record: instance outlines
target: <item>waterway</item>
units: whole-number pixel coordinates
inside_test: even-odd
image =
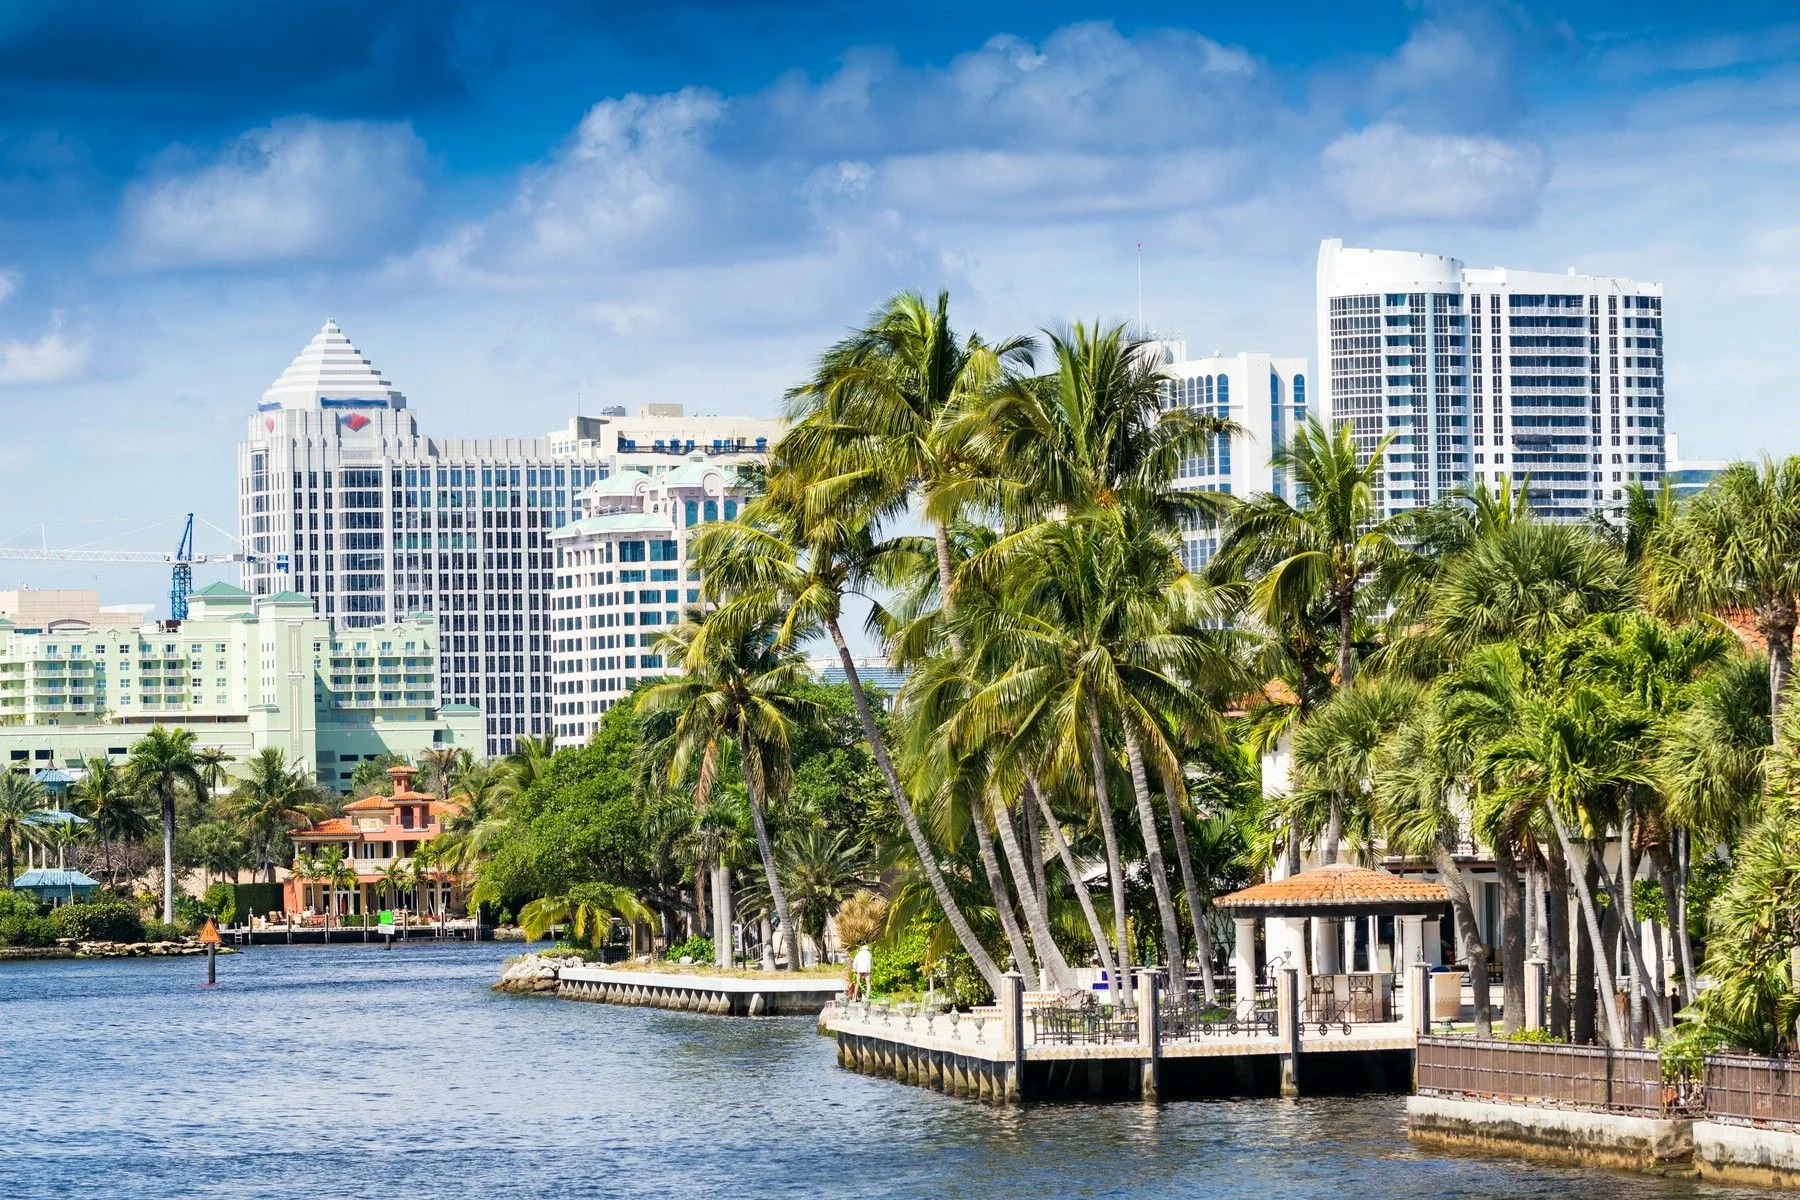
[[[840,1070],[809,1019],[733,1020],[490,993],[507,945],[415,945],[389,950],[360,946],[255,948],[219,961],[219,987],[206,990],[201,959],[0,964],[0,1196],[7,1197],[522,1197],[1210,1197],[1299,1198],[1604,1196],[1624,1200],[1765,1195],[1643,1176],[1419,1153],[1407,1146],[1398,1098],[994,1108]]]

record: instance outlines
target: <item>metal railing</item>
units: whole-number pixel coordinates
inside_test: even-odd
[[[1390,1022],[1394,1020],[1392,978],[1388,977],[1384,986],[1378,983],[1376,975],[1351,974],[1344,976],[1313,976],[1302,1010],[1302,1024],[1322,1026],[1321,1033],[1331,1026]],[[1344,994],[1338,994],[1337,984],[1344,983]]]
[[[1029,1015],[1034,1042],[1042,1044],[1081,1044],[1136,1043],[1139,1039],[1138,1013],[1135,1008],[1115,1009],[1089,1003],[1072,1007],[1035,1009]]]
[[[1211,1037],[1242,1037],[1249,1036],[1274,1038],[1277,1034],[1277,1015],[1273,1006],[1252,1009],[1248,1016],[1240,1017],[1234,1002],[1228,999],[1208,1006],[1202,999],[1192,998],[1180,1001],[1164,1000],[1159,1010],[1159,1031],[1163,1041],[1194,1041]]]
[[[1800,1129],[1800,1061],[1747,1055],[1708,1055],[1704,1067],[1705,1109],[1708,1119],[1734,1124]]]
[[[1664,1081],[1657,1052],[1588,1046],[1504,1042],[1457,1037],[1421,1036],[1416,1040],[1416,1073],[1418,1093],[1569,1108],[1653,1115],[1693,1112],[1699,1108],[1698,1089]]]

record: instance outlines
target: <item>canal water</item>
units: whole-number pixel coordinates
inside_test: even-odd
[[[993,1108],[839,1070],[810,1020],[730,1020],[490,993],[508,946],[420,945],[398,947],[263,947],[219,960],[219,987],[206,990],[202,959],[0,964],[0,1197],[525,1197],[1218,1197],[1368,1199],[1378,1197],[1719,1197],[1763,1194],[1632,1175],[1414,1152],[1404,1138],[1401,1100],[1388,1098]]]

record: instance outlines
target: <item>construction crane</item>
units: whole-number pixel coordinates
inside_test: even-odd
[[[176,549],[173,553],[164,553],[76,548],[71,549],[27,548],[0,545],[0,559],[35,561],[61,561],[130,564],[166,563],[171,565],[170,618],[183,621],[188,614],[193,564],[255,561],[255,556],[237,552],[218,554],[195,554],[194,549],[194,515],[189,513]]]

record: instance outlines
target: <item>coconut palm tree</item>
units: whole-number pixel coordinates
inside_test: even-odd
[[[227,776],[227,766],[236,759],[220,747],[200,747],[195,752],[195,758],[200,770],[201,776],[209,793],[216,790],[222,786]]]
[[[48,795],[43,786],[22,772],[8,771],[0,774],[0,857],[3,861],[7,889],[12,888],[16,873],[16,852],[23,846],[39,844],[43,841],[43,828],[31,822],[31,815],[48,807]]]
[[[459,785],[459,777],[473,766],[467,749],[451,746],[436,746],[425,750],[419,754],[420,765],[429,777],[430,786],[440,801],[448,801],[451,790]]]
[[[174,867],[174,844],[177,799],[185,795],[199,802],[207,796],[207,760],[203,759],[194,734],[187,729],[156,726],[130,747],[126,768],[130,785],[147,798],[160,805],[164,840],[163,922],[173,923]]]
[[[765,603],[755,608],[741,604],[728,616],[701,614],[681,636],[661,639],[659,646],[682,674],[643,690],[638,699],[640,712],[675,712],[675,724],[659,754],[667,760],[670,782],[684,778],[691,767],[717,757],[722,738],[736,746],[749,794],[749,806],[772,903],[788,943],[791,970],[799,970],[800,933],[782,886],[766,818],[769,803],[788,775],[793,740],[799,726],[818,718],[816,706],[803,692],[811,676],[802,655],[781,646],[781,611]]]
[[[319,854],[313,864],[312,877],[323,884],[326,890],[325,901],[324,938],[329,941],[331,917],[339,892],[352,892],[357,886],[357,878],[353,865],[346,857],[342,847],[334,844],[328,847]]]
[[[96,756],[87,761],[83,778],[73,785],[71,793],[77,811],[91,822],[95,834],[100,841],[109,882],[114,882],[111,853],[113,843],[138,841],[148,836],[152,826],[143,806],[142,798],[131,788],[125,772],[120,769],[108,757]]]
[[[1759,464],[1733,463],[1673,519],[1652,534],[1644,568],[1651,611],[1678,618],[1701,612],[1745,616],[1768,651],[1770,707],[1778,737],[1791,663],[1795,626],[1800,617],[1800,456],[1777,461],[1766,457]]]
[[[1355,628],[1358,617],[1376,612],[1388,595],[1401,588],[1409,569],[1423,569],[1407,542],[1410,521],[1380,515],[1377,500],[1382,480],[1384,454],[1393,434],[1381,440],[1366,458],[1358,451],[1348,421],[1331,430],[1312,419],[1272,456],[1274,465],[1291,476],[1297,501],[1269,492],[1235,502],[1229,511],[1215,571],[1249,581],[1247,613],[1265,628],[1279,628],[1313,604],[1323,605],[1336,621],[1336,686],[1349,686],[1355,670]]]
[[[848,508],[826,514],[810,514],[799,490],[800,482],[771,478],[769,491],[751,503],[738,521],[709,525],[698,535],[693,548],[713,596],[727,600],[709,620],[753,628],[772,605],[781,614],[777,630],[778,646],[787,647],[822,627],[836,650],[871,752],[919,858],[928,886],[963,948],[996,995],[1003,985],[1000,971],[956,901],[888,751],[841,625],[845,599],[856,595],[870,600],[877,621],[883,612],[872,596],[875,589],[915,574],[925,555],[914,539],[879,541],[872,513]]]
[[[315,800],[316,786],[303,770],[288,763],[284,751],[277,747],[265,747],[247,762],[244,776],[226,799],[224,807],[227,816],[233,819],[258,851],[267,882],[275,883],[277,845],[289,830],[308,825],[326,812]]]

